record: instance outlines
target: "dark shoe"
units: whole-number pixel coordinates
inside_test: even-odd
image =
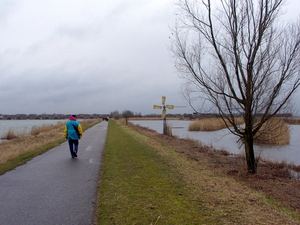
[[[74,150],[73,155],[74,153],[74,157],[77,157],[77,154]]]

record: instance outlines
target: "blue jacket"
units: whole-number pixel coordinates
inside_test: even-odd
[[[75,120],[71,120],[67,122],[65,126],[64,132],[64,136],[69,140],[71,139],[72,140],[79,140],[82,136],[82,128],[79,122]],[[77,127],[79,135],[77,133],[74,127],[74,126]]]

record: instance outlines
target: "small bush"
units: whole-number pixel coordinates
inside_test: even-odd
[[[35,126],[31,128],[31,135],[34,136],[35,136],[41,133],[41,131],[40,127],[37,127]]]
[[[197,120],[189,124],[189,126],[188,130],[191,131],[214,131],[226,128],[226,125],[222,118],[206,118],[205,119]],[[242,118],[236,118],[236,123],[238,124],[242,124],[244,123]]]
[[[9,129],[6,134],[3,135],[2,138],[3,139],[11,140],[17,138],[18,136],[16,132],[12,129]]]
[[[172,126],[168,124],[167,125],[167,134],[168,136],[172,136]]]
[[[281,119],[277,118],[272,118],[267,121],[261,128],[255,137],[255,143],[261,145],[285,145],[289,144],[290,138],[290,132],[288,124]]]

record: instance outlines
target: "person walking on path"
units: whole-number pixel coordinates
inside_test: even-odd
[[[82,129],[81,124],[75,119],[77,119],[76,115],[73,115],[69,117],[69,121],[65,124],[64,135],[68,140],[70,152],[72,158],[77,157],[78,148],[79,140],[82,136]]]

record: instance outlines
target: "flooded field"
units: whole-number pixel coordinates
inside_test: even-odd
[[[26,133],[30,132],[31,128],[35,126],[38,127],[40,127],[46,125],[54,125],[58,123],[59,122],[65,122],[68,120],[0,120],[0,137],[6,133],[7,133],[8,130],[13,129],[15,132],[20,133]]]
[[[187,138],[202,142],[203,144],[211,146],[217,149],[223,149],[233,154],[244,154],[244,149],[238,141],[238,138],[234,135],[230,133],[227,129],[223,129],[218,131],[212,131],[206,132],[202,131],[198,132],[192,131],[188,131],[188,128],[190,121],[171,120],[166,122],[172,127],[172,132],[173,136],[180,138],[186,139]],[[259,146],[255,145],[255,151],[256,155],[271,160],[280,162],[283,161],[288,163],[292,163],[296,165],[300,165],[300,140],[299,136],[300,132],[300,125],[290,125],[291,135],[290,144],[282,146]],[[163,124],[162,120],[153,121],[141,120],[131,120],[130,122],[152,129],[159,133],[163,133]]]

